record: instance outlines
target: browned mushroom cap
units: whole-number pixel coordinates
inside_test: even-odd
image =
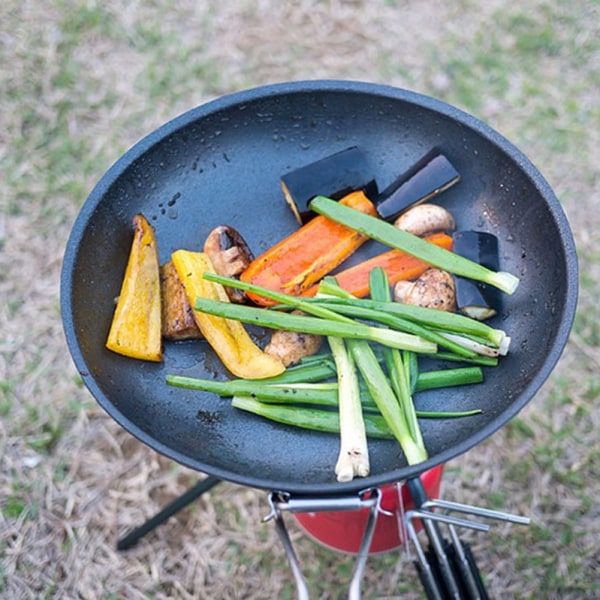
[[[244,271],[254,258],[252,252],[239,232],[228,225],[220,225],[212,230],[205,241],[204,250],[219,275],[236,278]],[[241,290],[225,287],[227,294],[232,302],[241,303],[246,302],[246,294]]]
[[[451,312],[456,311],[456,305],[455,284],[453,276],[445,271],[435,268],[428,268],[414,283],[400,282],[394,288],[394,299],[403,303]]]
[[[421,237],[435,232],[442,231],[448,233],[454,231],[456,227],[455,221],[451,213],[443,207],[434,204],[424,203],[413,207],[402,214],[395,220],[394,225],[400,229]]]
[[[408,304],[409,303],[407,299],[414,286],[414,281],[400,280],[394,285],[393,290],[393,299],[397,302]]]
[[[286,367],[292,365],[299,363],[301,359],[307,356],[315,354],[319,351],[322,341],[322,336],[282,330],[277,330],[273,332],[270,342],[265,348],[265,353],[280,359]],[[300,314],[304,314],[296,309],[293,313]]]

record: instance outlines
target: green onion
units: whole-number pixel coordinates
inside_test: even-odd
[[[301,298],[268,289],[264,287],[211,273],[205,273],[203,278],[223,285],[255,293],[280,303],[288,307],[299,309],[307,313],[339,321],[342,314],[351,314],[351,308],[357,308],[356,316],[368,318],[385,322],[392,327],[417,335],[427,335],[430,341],[442,342],[464,356],[469,356],[469,351],[444,338],[438,338],[439,329],[465,335],[470,335],[501,348],[507,336],[503,330],[495,329],[484,323],[462,315],[434,309],[389,301],[381,302],[371,298],[358,298],[339,287],[334,277],[326,277],[319,283],[319,296],[315,298]]]
[[[424,353],[435,353],[437,349],[436,345],[417,336],[393,330],[375,327],[355,322],[339,315],[345,321],[294,314],[290,314],[277,311],[202,298],[196,298],[195,309],[210,314],[264,327],[320,335],[369,340],[388,346]]]
[[[419,372],[414,387],[414,392],[464,385],[479,383],[483,382],[483,374],[480,367],[463,367],[455,369],[445,369],[433,371]]]
[[[419,365],[417,355],[414,353],[407,353],[407,365],[410,384],[410,393],[414,394],[416,390],[416,387],[419,376]]]
[[[384,314],[393,315],[438,330],[442,330],[465,335],[470,335],[500,347],[507,336],[503,330],[495,329],[484,323],[459,314],[425,307],[410,305],[398,302],[383,302],[367,298],[356,298],[343,291],[335,293],[336,289],[341,290],[333,278],[329,277],[324,279],[320,284],[319,291],[324,295],[316,300],[322,305],[336,311],[340,304],[349,307],[368,308]],[[334,293],[335,297],[328,297]],[[309,301],[315,302],[315,298]]]
[[[374,321],[387,325],[394,329],[417,335],[461,356],[471,358],[477,356],[476,352],[453,340],[444,335],[437,330],[428,328],[414,319],[407,319],[383,310],[378,310],[365,305],[368,300],[356,298],[338,286],[334,278],[326,278],[319,284],[319,295],[310,302],[323,301],[330,309],[340,314],[349,315]],[[391,297],[388,301],[372,297],[373,302],[391,303]],[[348,301],[335,302],[335,298]]]
[[[383,220],[366,214],[322,196],[317,196],[311,201],[309,206],[314,211],[361,233],[386,245],[400,250],[418,258],[430,264],[455,274],[489,284],[509,294],[514,292],[519,282],[519,278],[509,273],[492,271],[470,260],[429,243],[422,239],[402,230]]]
[[[465,358],[449,352],[438,352],[430,357],[443,361],[456,362],[460,362],[479,365],[483,366],[494,367],[498,366],[498,358],[482,356],[477,356],[470,358]]]
[[[408,353],[391,348],[383,348],[383,355],[393,391],[394,391],[407,428],[407,432],[413,443],[427,456],[421,432],[417,420],[411,392],[410,369],[410,358]],[[370,272],[369,277],[370,295],[376,301],[391,302],[391,296],[389,283],[386,272],[380,266]]]
[[[447,332],[442,332],[441,335],[454,343],[479,355],[495,358],[500,355],[500,350],[496,347],[491,347],[486,344],[468,337],[455,334],[451,334]]]
[[[338,390],[338,406],[340,437],[340,448],[335,470],[338,481],[343,482],[351,481],[355,476],[364,477],[368,475],[370,470],[367,440],[361,402],[358,378],[354,362],[346,347],[344,340],[337,337],[327,337],[337,368]]]
[[[501,348],[508,338],[504,331],[493,328],[486,324],[462,315],[416,306],[407,305],[391,301],[378,301],[374,299],[357,298],[341,288],[333,277],[324,277],[319,286],[319,295],[315,298],[299,298],[249,283],[211,273],[205,273],[203,278],[220,284],[255,293],[281,303],[283,306],[299,309],[307,313],[333,320],[355,322],[346,315],[378,321],[394,329],[415,335],[436,344],[442,344],[448,349],[464,357],[474,357],[478,353],[441,333],[447,331],[472,336],[478,340],[486,341]],[[270,312],[278,312],[278,306]]]
[[[232,406],[279,423],[305,429],[330,433],[339,433],[340,429],[339,416],[336,411],[317,408],[267,404],[248,396],[233,396]],[[381,415],[365,414],[363,418],[367,437],[378,439],[396,439]],[[419,418],[459,418],[481,414],[481,410],[469,410],[471,411],[453,412],[418,411]]]
[[[462,340],[446,340],[449,331],[488,344],[500,344],[506,336],[503,332],[462,316],[391,302],[387,276],[381,268],[371,272],[372,300],[356,299],[342,290],[332,278],[326,280],[319,289],[334,297],[298,298],[218,275],[208,273],[203,276],[209,280],[259,294],[303,313],[299,314],[196,298],[195,310],[268,328],[327,336],[333,354],[334,368],[330,357],[325,360],[313,358],[279,376],[261,381],[236,380],[223,382],[168,375],[167,384],[234,396],[235,405],[253,403],[255,413],[280,421],[324,429],[316,423],[334,415],[340,435],[340,450],[336,472],[341,482],[369,473],[365,431],[372,426],[373,416],[378,416],[400,444],[409,464],[421,463],[428,457],[417,420],[418,416],[465,416],[479,411],[454,413],[416,412],[411,395],[416,391],[443,385],[453,385],[452,379],[419,373],[415,352],[436,356],[438,340],[467,360],[480,361],[474,351],[462,349]],[[481,368],[474,367],[469,369],[450,369],[446,372],[471,371],[459,383],[482,381]],[[381,343],[387,374],[382,368],[370,342]],[[355,370],[360,371],[361,379],[368,393],[361,393]],[[383,323],[389,327],[382,327],[355,320],[357,318]],[[339,413],[316,408],[317,406],[337,406]],[[336,373],[339,382],[321,382]],[[381,416],[368,413],[374,405]],[[402,332],[390,327],[403,327]],[[297,413],[295,419],[290,411]]]
[[[237,394],[250,395],[261,399],[266,402],[272,402],[320,404],[337,404],[338,387],[336,383],[328,384],[274,384],[264,383],[260,380],[244,380],[222,381],[195,378],[168,374],[166,378],[167,385],[193,390],[215,393],[221,396],[233,396]]]
[[[422,462],[427,459],[426,449],[415,441],[409,432],[409,426],[406,420],[404,412],[400,408],[397,399],[390,385],[387,377],[381,368],[373,351],[366,340],[348,339],[347,344],[350,351],[374,402],[402,448],[408,463],[412,465]]]
[[[279,375],[268,378],[264,378],[259,380],[261,384],[279,384],[281,385],[299,383],[308,383],[327,379],[336,375],[335,363],[329,354],[321,354],[323,353],[304,357],[299,364],[287,367],[285,371]],[[242,379],[236,379],[231,382],[242,382],[246,383],[250,380]]]
[[[338,382],[304,383],[288,382],[275,383],[270,380],[250,380],[236,379],[228,381],[218,381],[210,379],[204,379],[168,374],[166,378],[167,385],[193,390],[214,393],[224,397],[239,395],[251,396],[268,403],[307,404],[335,407],[338,405]],[[436,371],[419,372],[414,388],[416,392],[449,387],[479,383],[484,379],[480,367],[463,367],[452,369],[444,369]],[[367,389],[361,389],[361,395],[363,408],[370,409],[376,407]]]
[[[266,404],[248,396],[234,396],[232,403],[233,407],[255,414],[276,422],[306,429],[339,434],[340,430],[340,421],[339,414],[335,411],[285,405]],[[381,415],[364,415],[365,432],[368,437],[384,439],[395,439]]]

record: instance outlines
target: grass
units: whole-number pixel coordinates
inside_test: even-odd
[[[556,370],[538,396],[514,420],[486,442],[447,465],[444,480],[445,498],[528,515],[534,520],[529,528],[497,526],[487,535],[466,534],[494,597],[565,599],[595,598],[599,595],[598,498],[600,491],[599,421],[600,315],[598,304],[600,257],[595,240],[598,227],[600,104],[600,5],[595,1],[554,2],[537,0],[524,5],[466,0],[426,3],[384,1],[344,3],[303,0],[294,4],[251,0],[229,3],[89,1],[45,0],[36,4],[8,0],[0,5],[0,171],[3,181],[0,190],[0,404],[0,596],[10,598],[294,598],[292,577],[273,527],[260,522],[267,512],[266,494],[224,483],[147,537],[137,547],[122,555],[113,550],[116,539],[191,486],[199,475],[161,458],[120,429],[89,396],[67,355],[57,308],[62,254],[72,223],[85,197],[107,168],[133,143],[166,120],[213,97],[260,84],[293,79],[336,78],[372,80],[429,93],[477,115],[517,144],[544,173],[560,199],[574,229],[582,275],[579,308],[571,339]],[[290,519],[291,534],[315,599],[343,597],[353,566],[352,557],[334,553],[311,542]],[[369,558],[362,594],[376,598],[422,598],[410,559],[402,551]]]

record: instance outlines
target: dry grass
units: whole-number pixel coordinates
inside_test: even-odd
[[[531,515],[530,528],[498,527],[491,534],[469,536],[494,598],[594,598],[600,594],[598,499],[600,495],[599,415],[600,315],[597,305],[600,256],[595,240],[599,226],[600,170],[600,10],[597,2],[555,3],[535,0],[522,7],[497,0],[481,4],[468,0],[442,2],[301,0],[291,3],[260,0],[229,2],[22,1],[7,0],[0,5],[0,295],[0,595],[4,598],[293,598],[293,580],[273,528],[259,521],[267,513],[266,494],[224,483],[126,553],[115,552],[116,539],[193,484],[199,476],[162,458],[127,435],[98,408],[77,378],[64,344],[58,308],[60,262],[70,227],[86,195],[108,166],[130,145],[165,120],[212,97],[263,83],[293,79],[344,78],[384,82],[435,95],[478,115],[516,143],[538,165],[560,197],[575,232],[582,271],[580,306],[573,334],[561,362],[545,388],[522,414],[487,442],[448,465],[443,493],[446,498]],[[292,534],[315,598],[344,598],[353,560],[318,547],[292,525]],[[366,598],[422,598],[407,557],[401,553],[372,557],[362,587]]]

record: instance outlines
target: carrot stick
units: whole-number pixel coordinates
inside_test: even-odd
[[[367,240],[366,236],[323,216],[317,216],[255,259],[240,276],[241,281],[258,285],[273,290],[292,295],[300,295],[339,265]],[[376,217],[376,211],[374,206],[361,190],[347,195],[338,202]],[[254,293],[247,293],[248,297],[257,304],[267,306],[275,303]]]
[[[341,271],[334,275],[340,287],[358,297],[363,297],[369,294],[369,274],[376,267],[382,267],[387,274],[389,282],[393,284],[401,280],[409,280],[419,277],[430,265],[423,261],[401,251],[394,249],[375,256],[347,269]],[[427,241],[448,250],[452,250],[452,238],[444,233],[435,233],[423,238]],[[313,285],[302,293],[303,296],[314,296],[318,289],[318,285]]]

